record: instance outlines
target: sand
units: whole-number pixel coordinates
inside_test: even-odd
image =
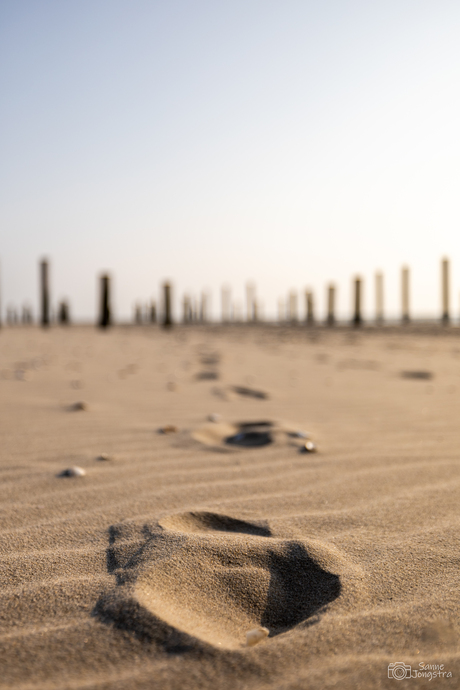
[[[32,327],[5,328],[0,332],[1,482],[0,686],[6,688],[37,689],[226,689],[381,688],[400,687],[390,672],[413,674],[406,687],[460,687],[459,565],[460,561],[460,334],[458,328],[319,329],[236,326],[232,328],[192,326],[166,332],[154,327],[115,328],[105,333],[86,326],[44,330]],[[246,645],[246,634],[263,626],[269,630],[254,647]],[[301,452],[306,439],[294,432],[306,432],[317,447],[316,453]],[[249,431],[249,443],[239,443]]]

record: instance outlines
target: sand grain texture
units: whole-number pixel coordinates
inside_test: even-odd
[[[260,327],[222,328],[117,328],[106,334],[84,327],[62,329],[8,328],[0,332],[1,492],[0,687],[25,689],[270,688],[390,688],[399,682],[388,676],[388,663],[403,662],[418,670],[421,664],[442,664],[452,677],[410,679],[410,687],[459,687],[460,441],[460,351],[456,329],[415,329],[371,331]],[[254,421],[273,423],[260,431],[271,435],[269,443],[246,445],[226,441]],[[320,452],[313,454],[298,453],[302,440],[286,431],[308,431]],[[260,626],[268,628],[269,636],[253,647],[246,646],[246,634]],[[81,466],[85,477],[61,477],[62,471]],[[237,394],[236,388],[267,392],[266,398]],[[429,376],[405,376],[401,372],[429,372]],[[166,426],[176,427],[177,433],[158,434]],[[77,400],[84,401],[84,409],[74,410]]]

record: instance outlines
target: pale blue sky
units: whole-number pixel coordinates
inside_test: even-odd
[[[1,270],[4,306],[37,299],[37,261],[44,255],[51,257],[53,300],[69,297],[76,317],[93,317],[96,303],[96,276],[104,269],[114,274],[117,315],[128,316],[135,301],[157,295],[159,283],[169,276],[177,292],[211,289],[216,312],[222,283],[232,284],[234,297],[243,302],[245,281],[254,280],[267,312],[275,314],[277,299],[292,289],[314,288],[320,314],[324,313],[326,282],[336,280],[340,314],[350,315],[352,276],[364,276],[366,314],[374,312],[374,270],[385,273],[387,310],[395,315],[399,310],[399,273],[404,262],[412,267],[413,312],[436,315],[440,309],[440,259],[445,254],[452,258],[452,301],[455,314],[459,312],[460,264],[460,5],[457,0],[208,0],[78,0],[4,0],[0,5]]]

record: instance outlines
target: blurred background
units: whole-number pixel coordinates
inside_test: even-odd
[[[52,0],[4,0],[0,5],[0,175],[0,253],[2,309],[28,301],[38,313],[38,260],[50,257],[52,301],[69,298],[74,319],[94,319],[98,302],[97,275],[106,270],[113,276],[115,317],[131,319],[134,302],[158,299],[160,283],[169,277],[174,283],[174,308],[179,315],[181,294],[210,291],[209,316],[219,317],[221,284],[231,285],[233,301],[244,311],[247,280],[255,283],[265,318],[277,317],[278,300],[292,290],[313,289],[318,316],[326,313],[326,283],[337,284],[337,314],[348,319],[352,309],[352,277],[363,276],[365,318],[375,316],[374,273],[380,269],[385,277],[385,310],[388,317],[400,315],[401,265],[411,267],[411,312],[421,317],[441,314],[440,261],[443,255],[451,258],[452,315],[459,317],[460,265],[460,4],[454,0],[231,0],[79,0],[78,4]]]

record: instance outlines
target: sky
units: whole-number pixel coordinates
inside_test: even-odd
[[[52,303],[68,297],[75,319],[94,319],[98,302],[98,276],[106,271],[112,275],[116,318],[131,318],[134,302],[157,299],[164,279],[173,281],[176,315],[183,293],[211,292],[213,317],[219,316],[221,285],[230,284],[234,301],[243,307],[246,282],[254,282],[266,316],[276,315],[278,299],[298,290],[303,313],[303,290],[313,289],[317,317],[325,317],[327,283],[336,283],[338,316],[351,317],[353,277],[363,277],[365,318],[375,316],[374,274],[382,270],[385,282],[385,310],[388,317],[400,315],[400,275],[403,264],[411,268],[411,310],[414,316],[438,316],[441,308],[440,263],[443,256],[451,258],[451,315],[460,317],[460,3],[456,0],[101,0],[1,0],[0,9],[0,263],[2,307],[30,302],[38,310],[38,260],[50,258]]]

